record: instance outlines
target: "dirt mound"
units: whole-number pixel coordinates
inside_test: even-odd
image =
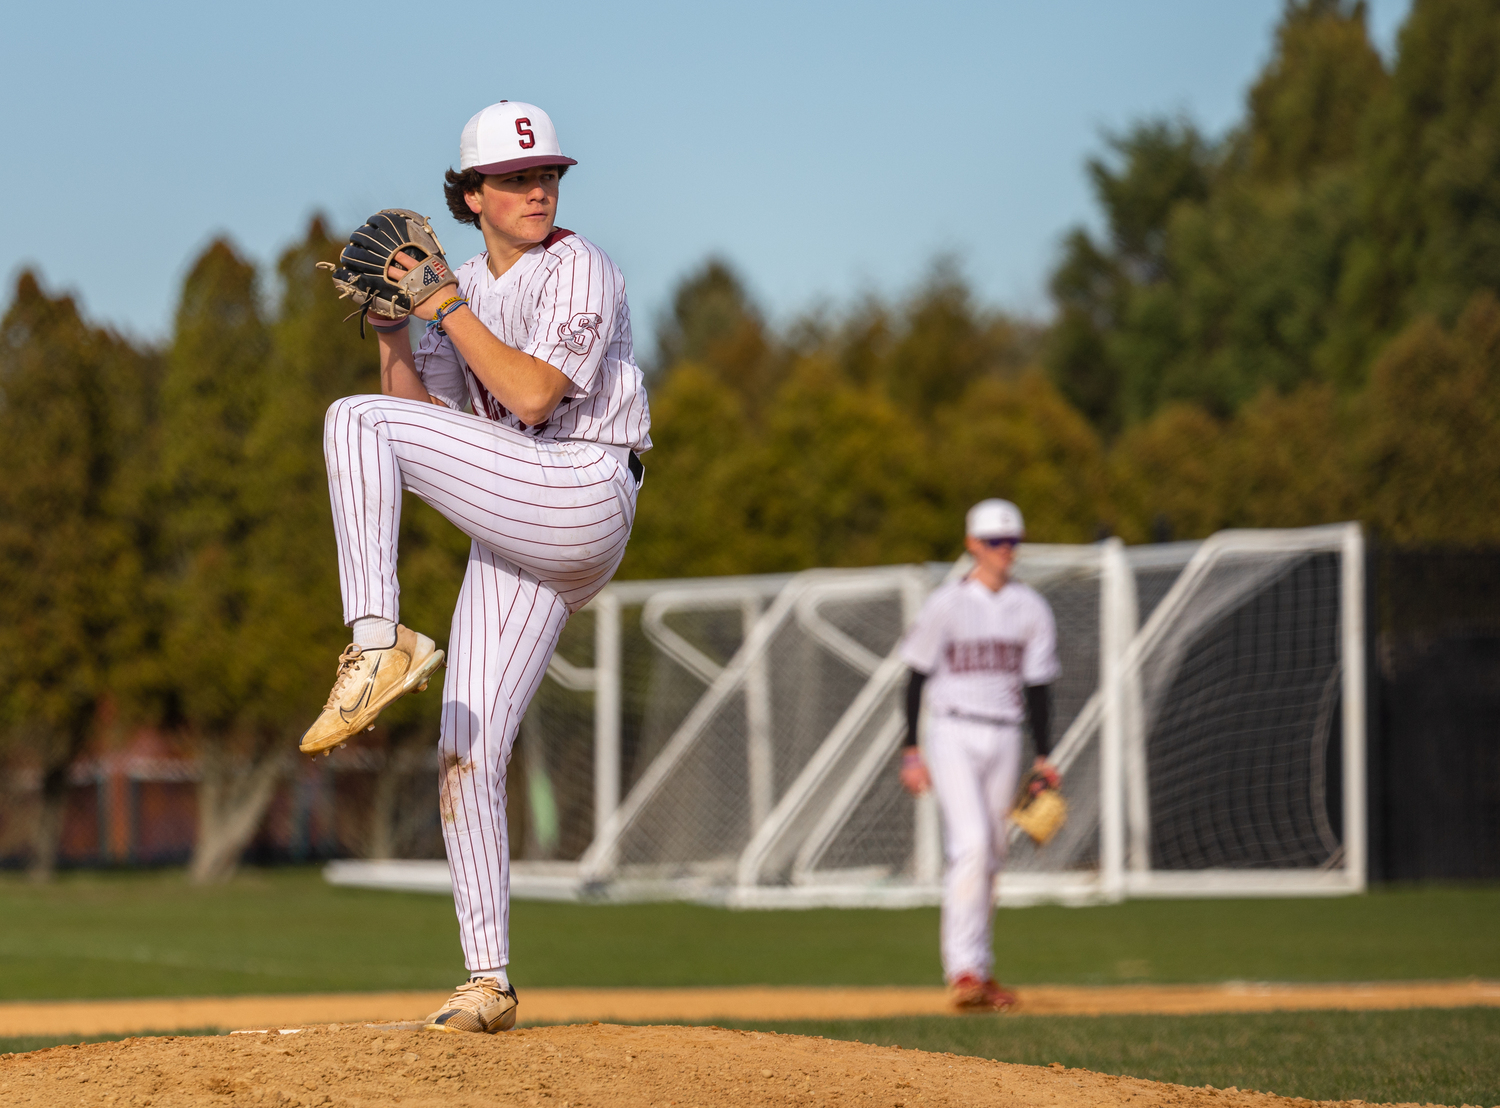
[[[297,1032],[147,1039],[68,1047],[0,1057],[0,1103],[9,1106],[208,1106],[430,1106],[445,1108],[502,1104],[571,1108],[590,1106],[840,1106],[909,1108],[950,1105],[1054,1108],[1063,1105],[1145,1108],[1259,1108],[1308,1102],[1234,1090],[1196,1089],[1055,1067],[1050,1069],[823,1039],[701,1027],[565,1026],[525,1029],[497,1036],[443,1035],[418,1030],[334,1025]]]

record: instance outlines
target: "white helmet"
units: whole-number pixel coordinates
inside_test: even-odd
[[[1016,505],[1006,500],[993,498],[981,501],[972,507],[966,516],[966,531],[968,536],[976,538],[1008,538],[1018,540],[1024,539],[1025,530],[1022,515]]]
[[[485,108],[471,118],[462,131],[460,143],[460,170],[476,169],[485,175],[497,175],[545,165],[576,165],[576,160],[563,156],[554,125],[545,111],[530,103],[502,101]]]

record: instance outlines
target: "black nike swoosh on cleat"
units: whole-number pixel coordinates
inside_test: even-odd
[[[347,724],[360,712],[371,697],[374,682],[383,661],[383,656],[377,659],[358,700],[352,709],[339,708],[339,713],[342,721]]]

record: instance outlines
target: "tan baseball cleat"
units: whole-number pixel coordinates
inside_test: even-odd
[[[313,754],[329,751],[370,726],[385,707],[408,692],[425,689],[429,678],[444,662],[444,654],[430,638],[398,625],[396,643],[390,648],[362,648],[352,644],[340,656],[336,682],[320,715],[302,738],[299,749],[304,753]]]
[[[517,1018],[518,1000],[514,986],[508,985],[502,988],[496,978],[486,977],[462,983],[440,1009],[427,1018],[422,1030],[456,1033],[494,1033],[513,1029]]]

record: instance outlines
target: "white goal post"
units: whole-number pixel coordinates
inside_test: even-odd
[[[512,865],[514,895],[620,899],[689,898],[747,907],[932,904],[940,898],[941,838],[931,799],[907,797],[897,781],[906,670],[895,651],[901,634],[932,587],[966,568],[964,562],[744,577],[614,583],[573,621],[523,726],[518,756],[529,822]],[[1048,598],[1057,617],[1063,676],[1054,687],[1058,761],[1071,811],[1067,826],[1042,850],[1014,831],[998,892],[1001,903],[1094,902],[1141,896],[1251,896],[1349,893],[1364,887],[1364,556],[1357,523],[1294,530],[1221,532],[1201,542],[1127,548],[1116,539],[1085,546],[1024,544],[1014,572]],[[330,880],[427,888],[441,883],[432,863],[335,863]]]

